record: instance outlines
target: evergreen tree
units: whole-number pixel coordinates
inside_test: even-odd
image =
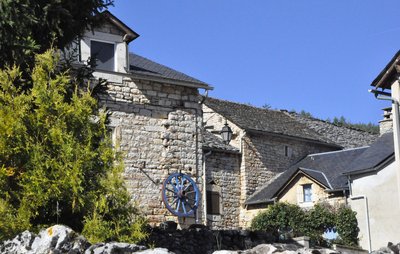
[[[31,73],[32,88],[23,90],[14,84],[24,82],[21,78],[21,71],[17,66],[0,71],[0,241],[20,231],[60,223],[67,225],[78,231],[83,230],[92,241],[117,240],[134,241],[144,237],[142,229],[143,220],[137,220],[137,212],[130,202],[130,198],[124,186],[120,175],[123,167],[119,154],[114,152],[106,127],[106,114],[98,110],[97,104],[89,89],[81,89],[72,82],[68,72],[61,72],[57,69],[59,56],[53,51],[49,49],[46,53],[36,56],[36,63]]]
[[[94,26],[101,22],[101,15],[95,15],[113,3],[113,0],[82,0],[78,1],[74,0],[1,0],[0,5],[0,68],[7,66],[17,65],[25,68],[34,64],[34,53],[43,53],[52,46],[62,49],[74,39],[82,34],[85,30]]]

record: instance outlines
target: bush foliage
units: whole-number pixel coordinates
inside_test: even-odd
[[[296,205],[282,202],[278,202],[268,207],[266,211],[261,212],[251,221],[251,228],[254,230],[263,230],[272,232],[277,235],[281,235],[284,233],[290,232],[292,236],[309,236],[314,243],[321,246],[326,246],[330,244],[323,238],[324,231],[331,230],[337,231],[339,238],[335,240],[336,242],[352,246],[356,246],[358,243],[358,234],[359,230],[356,218],[356,213],[349,208],[344,206],[335,209],[328,205],[322,204],[318,204],[309,210],[304,210]]]
[[[33,229],[57,223],[65,224],[77,231],[83,231],[92,241],[121,240],[134,242],[144,237],[143,228],[144,220],[137,216],[138,212],[130,202],[129,194],[124,187],[120,174],[123,168],[121,157],[112,147],[106,125],[107,117],[98,107],[88,88],[83,89],[74,84],[68,72],[61,72],[57,69],[59,58],[53,49],[36,56],[36,63],[31,73],[32,80],[28,90],[22,90],[16,84],[24,83],[19,67],[11,67],[0,71],[0,240],[11,237],[18,232],[28,229]]]

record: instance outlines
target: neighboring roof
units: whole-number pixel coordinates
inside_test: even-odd
[[[110,12],[109,11],[105,11],[100,14],[103,16],[122,31],[125,33],[124,40],[125,41],[128,43],[135,39],[139,37],[139,34],[138,34],[129,27],[126,25]]]
[[[206,98],[205,105],[211,108],[244,130],[249,131],[269,133],[288,136],[289,137],[295,137],[309,140],[310,141],[315,141],[329,146],[340,147],[340,146],[333,143],[328,140],[322,135],[319,134],[310,128],[305,124],[302,123],[282,112],[277,110],[270,110],[233,102],[212,98]]]
[[[393,133],[389,132],[384,134],[365,151],[355,160],[349,165],[349,169],[346,173],[347,175],[351,175],[368,172],[368,171],[375,170],[383,163],[388,160],[392,159],[394,156],[394,144]]]
[[[311,117],[302,115],[295,112],[282,111],[294,118],[298,121],[305,124],[319,134],[324,137],[331,142],[339,145],[345,148],[354,148],[363,146],[367,146],[377,140],[379,136],[378,134],[374,134],[361,130],[344,126],[339,126],[324,120],[318,119]]]
[[[343,173],[347,172],[351,163],[362,154],[366,151],[368,147],[362,147],[353,149],[322,153],[309,155],[299,162],[292,166],[287,170],[279,175],[276,179],[263,187],[247,199],[246,204],[256,204],[269,202],[275,198],[298,173],[302,173],[306,175],[319,183],[329,190],[336,190],[347,189],[347,177]]]
[[[175,70],[150,60],[146,58],[133,53],[129,53],[130,73],[138,75],[142,77],[155,78],[162,79],[168,81],[172,81],[184,83],[191,84],[198,88],[203,88],[209,90],[214,89],[206,83]]]
[[[397,77],[398,71],[396,67],[397,66],[400,59],[400,51],[398,51],[385,67],[380,73],[373,81],[370,85],[376,88],[389,89],[390,89],[393,81],[398,78]]]
[[[225,144],[222,139],[211,133],[207,131],[203,131],[203,149],[208,150],[224,152],[231,153],[240,153],[239,149],[228,144]]]

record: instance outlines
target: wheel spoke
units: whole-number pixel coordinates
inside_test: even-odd
[[[177,206],[175,211],[178,212],[179,212],[180,205],[181,203],[180,199],[178,199]]]
[[[185,206],[185,204],[187,203],[183,202],[182,206],[184,214],[188,213],[187,212]]]
[[[189,182],[189,185],[186,186],[184,190],[185,191],[190,187],[193,185]]]

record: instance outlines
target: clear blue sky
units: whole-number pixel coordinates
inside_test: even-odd
[[[218,98],[261,106],[267,103],[274,108],[311,112],[316,117],[324,119],[342,116],[353,122],[379,122],[382,114],[381,108],[388,106],[388,102],[379,101],[367,92],[372,81],[400,48],[400,22],[399,17],[400,1],[390,0],[281,0],[277,1],[259,0],[116,0],[110,11],[141,36],[130,44],[130,51],[185,73],[210,84],[216,88],[209,95]]]

